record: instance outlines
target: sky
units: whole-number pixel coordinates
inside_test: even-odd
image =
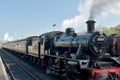
[[[30,36],[38,36],[42,34],[43,33],[52,31],[56,30],[57,31],[66,31],[64,30],[68,27],[74,27],[76,32],[80,32],[86,29],[86,24],[85,22],[90,19],[92,19],[96,21],[96,26],[103,26],[112,27],[117,25],[120,24],[120,4],[120,0],[0,0],[0,41],[6,40],[14,40],[24,38]],[[55,28],[51,25],[56,24]]]

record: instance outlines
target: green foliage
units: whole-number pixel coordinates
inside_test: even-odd
[[[116,31],[116,29],[114,28],[102,27],[103,32],[107,34],[120,34],[120,31]]]

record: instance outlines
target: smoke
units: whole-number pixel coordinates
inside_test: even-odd
[[[4,41],[13,41],[14,39],[10,34],[6,33],[4,35]]]
[[[80,3],[78,7],[78,9],[79,15],[77,15],[72,18],[67,19],[63,20],[62,25],[62,29],[64,29],[68,27],[72,27],[77,28],[84,24],[85,23],[87,19],[88,11],[87,12],[88,8],[90,8],[87,6],[90,6],[91,0],[87,0],[89,1],[85,1],[84,3]],[[86,7],[87,9],[85,9]]]
[[[64,20],[62,23],[62,27],[63,29],[68,27],[72,27],[76,28],[80,26],[78,25],[82,25],[86,20],[85,15],[78,15],[80,16],[76,16],[73,18]]]
[[[90,5],[92,5],[90,10],[89,19],[94,19],[96,17],[100,15],[101,16],[102,15],[106,15],[106,16],[110,14],[120,14],[119,7],[120,9],[120,0],[92,0],[92,4]]]
[[[120,9],[119,11],[120,7],[120,0],[84,0],[83,2],[79,4],[78,9],[79,15],[76,15],[75,17],[63,20],[62,25],[62,27],[63,29],[68,27],[72,27],[77,28],[83,26],[88,19],[92,20],[96,18],[96,17],[100,18],[101,21],[103,18],[106,18],[111,15],[113,16],[116,15],[120,15]]]

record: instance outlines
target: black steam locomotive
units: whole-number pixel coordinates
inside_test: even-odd
[[[95,26],[94,25],[95,21],[91,20],[89,21],[87,21],[87,25],[88,29],[86,34],[82,35],[80,35],[76,34],[73,28],[67,28],[65,32],[56,31],[45,33],[39,36],[35,36],[31,37],[21,40],[12,42],[4,43],[3,45],[3,49],[10,50],[21,53],[21,54],[29,57],[33,57],[33,61],[36,61],[40,63],[41,65],[46,67],[46,73],[51,73],[59,75],[63,77],[67,80],[119,80],[120,78],[120,59],[117,57],[110,57],[112,56],[108,53],[107,52],[109,45],[107,42],[108,41],[108,37],[104,33],[100,32],[95,32],[94,30]]]

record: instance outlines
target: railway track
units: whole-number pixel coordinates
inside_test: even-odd
[[[8,53],[7,51],[3,50],[0,49],[0,55],[2,58],[7,70],[9,77],[10,75],[10,80],[59,80],[59,79],[52,77],[49,76],[42,72],[40,72],[29,65],[26,64],[28,63],[25,63],[14,56]]]
[[[25,68],[17,59],[10,55],[3,54],[2,57],[4,63],[6,67],[8,72],[9,72],[10,78],[13,80],[39,80],[39,78],[38,78]],[[2,50],[3,52],[8,53],[6,52]]]

